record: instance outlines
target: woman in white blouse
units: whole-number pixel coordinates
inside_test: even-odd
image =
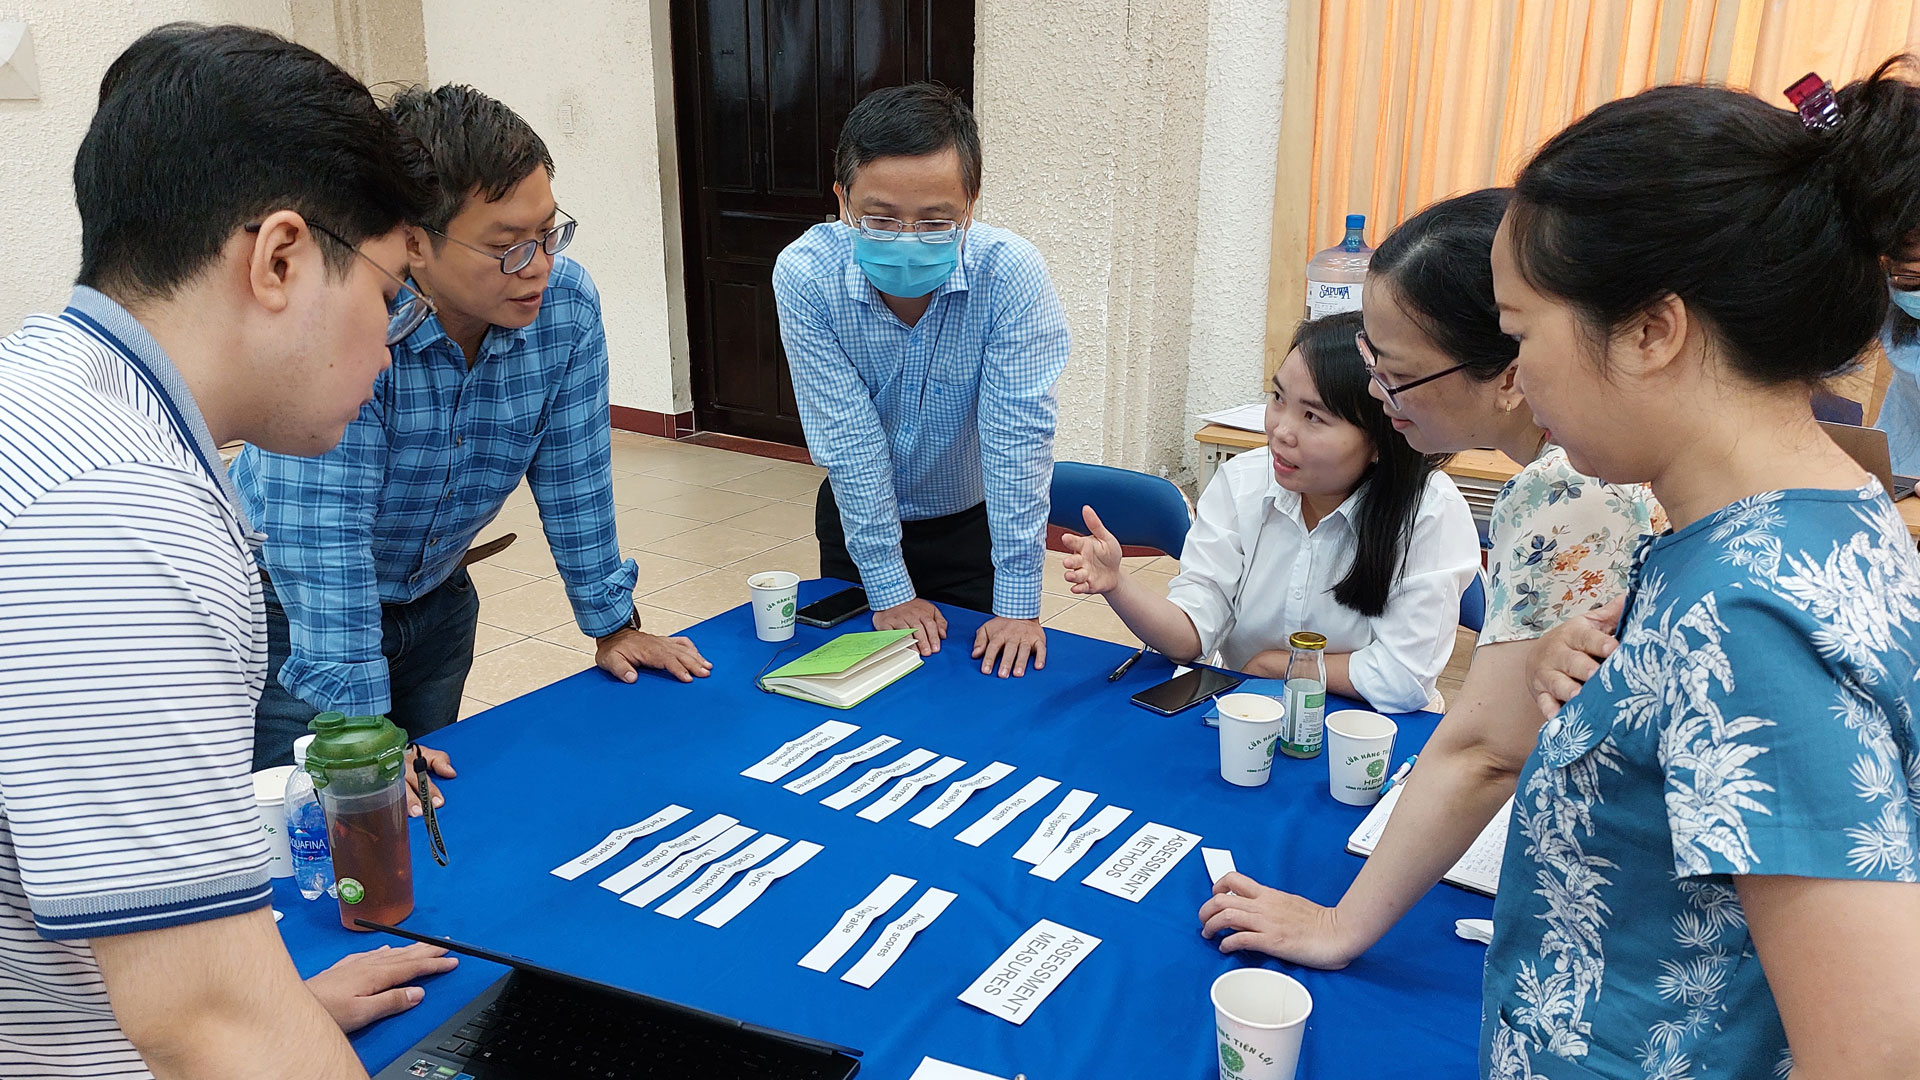
[[[1142,642],[1180,664],[1219,653],[1225,665],[1260,677],[1285,677],[1290,633],[1309,630],[1326,635],[1327,688],[1391,712],[1438,706],[1436,683],[1452,652],[1461,596],[1479,566],[1479,546],[1468,506],[1436,459],[1409,449],[1368,392],[1369,377],[1354,340],[1364,324],[1357,312],[1302,323],[1271,385],[1265,420],[1268,447],[1240,455],[1222,467],[1201,497],[1170,593],[1163,599],[1122,571],[1120,545],[1090,507],[1083,510],[1091,535],[1067,538],[1066,578],[1075,593],[1102,595]]]

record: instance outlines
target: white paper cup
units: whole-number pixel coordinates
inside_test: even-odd
[[[1312,1011],[1312,997],[1300,982],[1280,972],[1264,968],[1240,968],[1222,975],[1212,983],[1211,997],[1215,1010],[1219,1080],[1291,1080],[1295,1075],[1306,1022]]]
[[[269,873],[272,878],[289,878],[295,875],[287,832],[284,798],[287,782],[297,766],[287,765],[259,771],[252,774],[254,798],[262,832],[267,840],[269,849]]]
[[[783,571],[770,571],[754,575],[748,581],[757,637],[764,641],[785,641],[792,638],[797,600],[798,575]]]
[[[1284,709],[1278,700],[1267,696],[1247,693],[1234,693],[1217,699],[1222,778],[1235,785],[1249,787],[1262,786],[1268,782]]]
[[[1396,722],[1377,713],[1357,710],[1345,710],[1327,716],[1325,721],[1326,755],[1329,769],[1330,792],[1335,799],[1348,805],[1367,806],[1376,803],[1388,774],[1397,730]]]

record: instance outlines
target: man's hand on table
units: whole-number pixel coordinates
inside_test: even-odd
[[[454,778],[457,774],[445,752],[414,744],[419,756],[427,762],[430,774],[429,783],[429,793],[436,810],[444,805],[444,798],[430,777]],[[423,813],[418,794],[418,780],[414,766],[413,754],[405,757],[404,780],[408,815],[412,817],[419,817]]]
[[[1344,968],[1360,951],[1345,941],[1336,908],[1325,907],[1293,894],[1262,886],[1239,872],[1225,874],[1214,887],[1214,896],[1199,909],[1203,937],[1218,940],[1218,949],[1224,954],[1249,949],[1305,966],[1328,970]]]
[[[873,624],[876,630],[913,629],[917,649],[923,657],[938,652],[947,632],[947,622],[934,603],[917,598],[889,608],[877,610],[873,613]]]
[[[626,683],[635,683],[639,667],[661,670],[684,683],[711,675],[712,665],[701,654],[692,641],[685,637],[664,637],[633,629],[624,629],[597,641],[596,662],[601,669]]]
[[[996,616],[983,625],[977,633],[972,652],[973,658],[982,660],[981,673],[992,674],[997,658],[999,665],[999,678],[1023,677],[1030,657],[1036,670],[1044,668],[1046,649],[1044,631],[1038,618],[1019,619]]]
[[[373,1022],[411,1009],[423,999],[425,990],[405,984],[424,977],[448,972],[457,966],[458,958],[447,955],[447,950],[420,942],[399,948],[384,946],[372,951],[350,955],[306,981],[307,987],[344,1032],[351,1033]]]

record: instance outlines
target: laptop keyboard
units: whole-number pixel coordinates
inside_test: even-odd
[[[786,1046],[771,1038],[681,1018],[665,1010],[655,1011],[555,982],[532,978],[523,972],[510,981],[498,998],[437,1047],[440,1052],[465,1058],[480,1077],[509,1073],[599,1080],[705,1078],[789,1080],[838,1080],[848,1075],[850,1062],[841,1057]]]

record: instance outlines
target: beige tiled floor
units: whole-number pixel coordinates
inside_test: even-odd
[[[637,560],[640,570],[636,596],[645,628],[669,634],[744,602],[746,574],[768,569],[787,569],[807,578],[819,576],[818,551],[812,536],[814,500],[824,469],[616,431],[613,437],[614,491],[622,553]],[[482,602],[475,661],[461,715],[469,715],[591,666],[594,643],[577,630],[530,494],[523,484],[480,541],[513,531],[519,538],[511,548],[471,569]],[[1138,643],[1102,600],[1074,597],[1061,577],[1060,554],[1049,553],[1041,614],[1047,626],[1133,645]],[[1128,560],[1130,572],[1163,593],[1178,565],[1172,558]],[[1472,642],[1467,639],[1442,681],[1443,693],[1455,693]]]

